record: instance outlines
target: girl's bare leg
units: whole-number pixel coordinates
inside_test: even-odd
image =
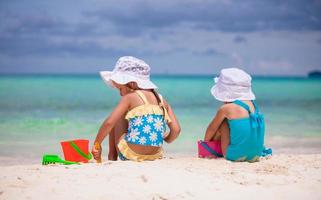
[[[221,146],[224,157],[226,155],[226,151],[228,146],[230,143],[230,132],[229,127],[227,123],[227,120],[225,119],[220,126],[218,130],[215,134],[213,140],[221,140]]]
[[[123,134],[127,133],[128,123],[124,116],[116,123],[116,124],[114,128],[112,130],[109,136],[109,148],[108,159],[111,160],[117,160],[118,156],[118,150],[117,146]]]
[[[220,134],[221,144],[222,152],[225,157],[227,149],[227,148],[230,143],[230,130],[228,125],[227,120],[224,120],[219,129]]]
[[[118,156],[117,150],[115,142],[115,129],[114,127],[109,135],[109,145],[108,160],[111,160],[116,161]]]

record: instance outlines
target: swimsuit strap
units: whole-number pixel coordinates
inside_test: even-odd
[[[245,109],[246,110],[250,113],[251,113],[251,111],[248,105],[243,102],[239,100],[235,100],[233,103],[238,105]]]
[[[146,98],[144,94],[140,91],[139,90],[135,90],[135,93],[138,94],[138,95],[142,100],[144,103],[145,104],[149,104],[149,103]]]
[[[252,100],[253,106],[254,104],[255,112],[258,113],[260,112],[259,109],[259,108],[255,100]]]
[[[165,120],[169,123],[171,122],[171,120],[168,114],[168,112],[165,106],[163,96],[162,95],[158,93],[159,99],[160,97],[161,102],[159,106],[163,108],[164,112],[164,116]]]
[[[163,105],[161,106],[164,106],[163,98],[161,94],[158,94],[159,97],[161,102],[159,102]]]
[[[251,123],[251,127],[255,129],[259,127],[260,128],[264,127],[264,118],[263,114],[259,113],[258,107],[255,102],[255,101],[252,100],[251,102],[253,103],[255,110],[255,112],[253,113],[251,113],[249,106],[243,102],[239,100],[235,100],[237,101],[232,102],[242,107],[247,110],[249,114],[249,118]]]

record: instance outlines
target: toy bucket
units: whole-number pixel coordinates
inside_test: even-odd
[[[78,162],[82,162],[87,163],[92,157],[91,153],[89,153],[89,141],[84,139],[77,139],[79,140],[65,141],[61,142],[61,144],[65,160],[69,161]]]
[[[221,148],[221,141],[219,140],[209,141],[205,142],[205,141],[200,140],[196,143],[198,143],[198,156],[201,158],[210,158],[223,157],[223,154]]]

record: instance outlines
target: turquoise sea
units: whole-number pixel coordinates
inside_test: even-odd
[[[81,138],[93,140],[103,120],[111,111],[119,99],[118,92],[106,86],[98,75],[0,75],[0,158],[9,162],[14,159],[26,162],[38,162],[41,158],[42,154],[47,153],[61,154],[60,141]],[[321,152],[321,79],[296,78],[254,77],[253,82],[253,89],[257,97],[257,101],[266,118],[266,143],[278,152],[284,150],[305,153],[311,150]],[[215,100],[209,92],[214,82],[213,77],[207,76],[155,76],[151,79],[158,85],[159,91],[172,106],[181,124],[182,132],[177,141],[170,145],[165,145],[165,150],[169,153],[196,154],[196,141],[203,138],[206,127],[213,117],[221,103]],[[103,154],[107,154],[105,147]]]

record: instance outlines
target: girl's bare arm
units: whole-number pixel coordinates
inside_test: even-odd
[[[124,95],[116,107],[110,115],[105,119],[100,128],[96,137],[95,142],[101,144],[104,139],[107,135],[113,128],[118,120],[128,111],[129,105],[129,95],[126,95],[125,97]]]
[[[207,128],[205,135],[204,141],[209,141],[213,139],[215,135],[215,134],[226,117],[227,116],[226,111],[226,110],[225,106],[222,106],[218,111],[216,115],[210,123]]]
[[[171,122],[167,124],[170,130],[169,134],[163,139],[168,143],[170,143],[174,141],[178,136],[181,130],[180,125],[174,113],[174,112],[169,104],[164,99],[164,106],[166,107],[169,117],[171,120]]]

